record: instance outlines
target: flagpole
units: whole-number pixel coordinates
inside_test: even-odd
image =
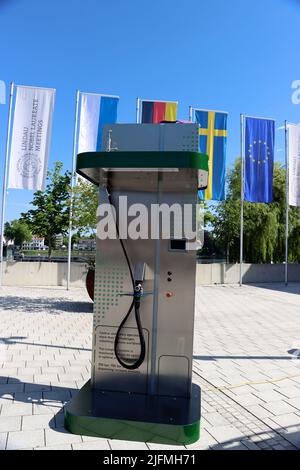
[[[75,114],[73,144],[72,167],[71,182],[70,208],[69,217],[69,223],[68,246],[68,257],[67,280],[67,290],[71,289],[70,288],[71,268],[71,260],[72,238],[72,225],[73,205],[74,191],[75,179],[76,157],[77,136],[78,128],[78,116],[79,104],[80,92],[78,89],[76,93]]]
[[[8,164],[9,150],[9,146],[11,126],[12,110],[12,105],[14,89],[14,84],[15,83],[11,82],[10,89],[9,107],[8,118],[8,123],[6,141],[6,146],[4,166],[3,181],[2,207],[1,212],[1,229],[0,252],[0,287],[2,287],[3,279],[3,258],[4,236],[4,230],[5,212],[6,202],[7,182]]]
[[[285,150],[286,172],[286,221],[285,242],[285,284],[287,287],[288,283],[288,263],[289,241],[289,168],[288,147],[288,136],[287,121],[285,121]]]
[[[140,118],[139,120],[140,114],[140,98],[137,98],[136,101],[136,123],[139,124],[140,122]]]
[[[240,120],[240,135],[241,143],[240,141],[241,149],[241,203],[240,226],[240,267],[239,284],[242,288],[243,280],[243,254],[244,220],[244,117],[241,113]]]
[[[193,107],[191,106],[189,106],[189,121],[192,122],[193,122]]]

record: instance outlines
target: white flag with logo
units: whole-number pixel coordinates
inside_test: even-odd
[[[300,125],[295,125],[289,124],[288,128],[289,156],[288,154],[289,168],[289,204],[292,206],[300,207]]]
[[[9,175],[8,188],[40,190],[44,188],[46,178],[47,174],[48,160],[50,148],[55,91],[54,89],[33,88],[22,86],[17,86],[16,98],[14,112],[12,139],[10,157]]]

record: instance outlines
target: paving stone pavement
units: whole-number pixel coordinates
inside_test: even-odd
[[[300,284],[292,284],[287,287],[279,284],[253,286],[204,286],[197,289],[194,353],[194,381],[202,387],[202,405],[201,438],[196,444],[188,446],[188,450],[215,449],[241,450],[254,449],[295,450],[300,449],[300,358],[296,359],[296,350],[300,350]],[[0,449],[115,449],[176,449],[185,448],[146,443],[138,443],[72,435],[63,428],[63,406],[90,377],[90,367],[92,319],[92,304],[88,299],[84,289],[74,288],[70,291],[60,288],[36,288],[2,287],[0,294]]]

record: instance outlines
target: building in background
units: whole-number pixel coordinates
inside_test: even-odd
[[[84,250],[88,250],[92,251],[96,249],[96,240],[93,238],[82,238],[80,239],[79,239],[78,243],[73,245],[73,248],[76,249],[84,251]]]
[[[59,234],[55,235],[55,240],[54,245],[55,243],[55,249],[61,248],[64,244],[64,238],[62,234]]]
[[[46,248],[44,242],[44,238],[33,236],[31,241],[27,242],[24,242],[22,245],[22,250],[45,250]]]

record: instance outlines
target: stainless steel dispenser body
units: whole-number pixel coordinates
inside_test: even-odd
[[[143,287],[146,294],[141,300],[140,313],[146,344],[146,356],[143,364],[136,370],[127,370],[118,363],[114,350],[114,342],[117,331],[132,302],[132,284],[129,271],[119,239],[99,239],[100,231],[98,226],[95,287],[92,374],[92,385],[95,389],[120,391],[145,394],[176,397],[189,397],[191,393],[191,384],[193,348],[196,262],[196,253],[188,249],[188,243],[183,239],[177,244],[171,232],[169,239],[162,239],[161,235],[156,239],[151,238],[151,228],[158,227],[157,212],[156,219],[148,221],[148,239],[123,239],[133,272],[138,263],[145,263],[145,275]],[[99,205],[109,203],[107,189],[115,208],[117,220],[126,216],[123,203],[127,197],[127,207],[137,204],[143,204],[150,217],[153,204],[180,205],[183,214],[185,204],[192,204],[195,212],[197,200],[198,170],[191,168],[181,168],[172,170],[152,169],[117,169],[100,169]],[[142,140],[132,140],[134,135],[138,135],[138,127],[127,130],[121,126],[108,126],[104,132],[103,141],[113,147],[113,151],[134,150],[143,150]],[[120,353],[129,358],[136,358],[141,348],[133,310],[123,329],[120,338]],[[184,127],[180,128],[180,142],[165,145],[168,150],[198,150],[198,127],[194,127],[184,131]],[[163,147],[167,139],[160,129],[156,141],[152,130],[148,128],[147,132],[151,134],[151,143],[144,139],[146,148],[150,150]],[[171,134],[169,126],[165,135]]]

